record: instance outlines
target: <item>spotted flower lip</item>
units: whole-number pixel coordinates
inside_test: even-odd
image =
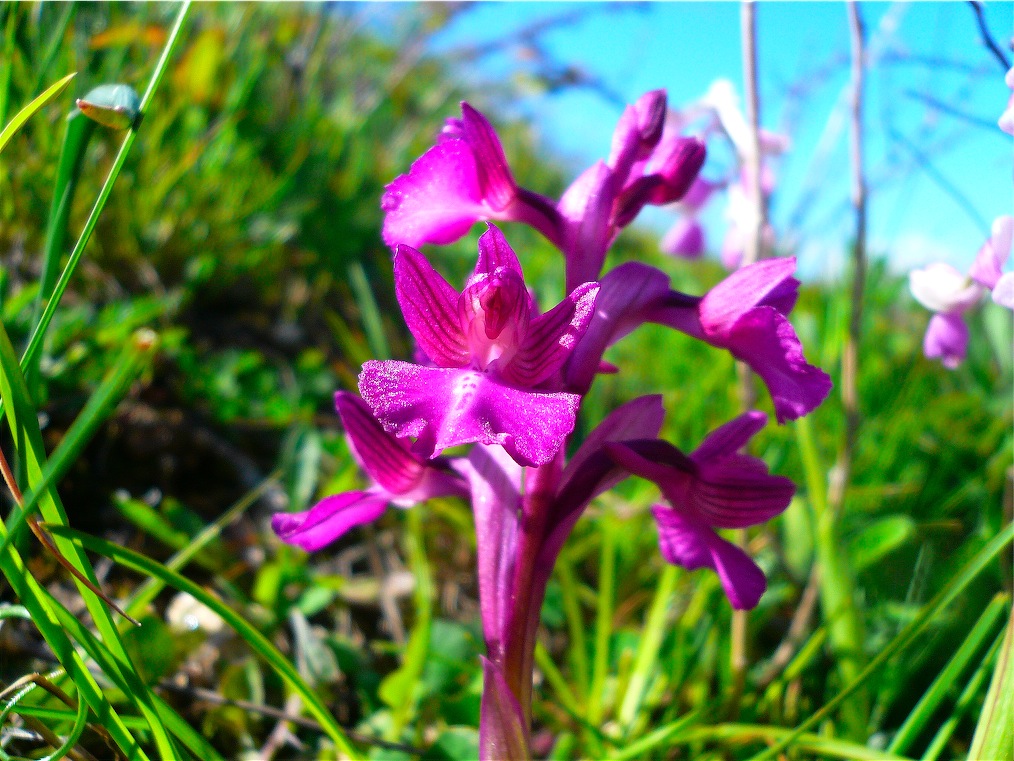
[[[518,259],[497,227],[490,225],[479,241],[479,257],[476,268],[460,294],[441,277],[418,250],[400,245],[395,258],[396,293],[410,331],[435,368],[394,361],[368,361],[360,376],[360,392],[386,431],[401,437],[416,437],[414,452],[428,458],[448,447],[469,443],[500,444],[522,465],[548,463],[573,428],[580,396],[553,389],[562,386],[561,368],[590,322],[599,285],[595,283],[581,284],[553,309],[539,315],[524,282]]]
[[[438,496],[465,495],[465,482],[442,460],[426,461],[412,453],[404,442],[385,432],[362,400],[349,392],[337,392],[335,399],[336,408],[344,426],[350,450],[357,461],[373,482],[368,489],[345,492],[325,498],[308,511],[297,513],[276,513],[272,518],[272,527],[282,540],[308,551],[315,551],[336,541],[351,529],[380,518],[389,503],[405,508]]]
[[[652,511],[658,525],[660,550],[667,561],[691,570],[706,567],[717,571],[726,595],[735,609],[749,609],[756,606],[766,587],[765,575],[746,553],[717,534],[714,529],[743,528],[762,523],[786,510],[796,489],[788,478],[770,475],[763,460],[739,452],[767,422],[764,413],[751,410],[712,432],[693,453],[687,455],[663,440],[642,440],[607,444],[606,449],[610,457],[628,472],[654,482],[660,489],[669,505],[655,505]]]

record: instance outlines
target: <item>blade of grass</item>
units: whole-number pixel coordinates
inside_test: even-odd
[[[570,557],[567,553],[562,553],[555,568],[560,584],[568,631],[568,650],[576,684],[579,694],[587,694],[589,687],[589,669],[587,645],[585,635],[585,627],[582,615],[578,593],[578,584]]]
[[[908,716],[894,737],[887,750],[893,753],[904,753],[919,736],[945,697],[955,690],[955,684],[995,628],[1009,602],[1009,596],[1000,593],[992,600],[955,654],[941,671]]]
[[[37,415],[30,398],[25,377],[22,373],[15,352],[5,329],[0,324],[0,397],[7,401],[5,414],[28,483],[39,492],[38,506],[43,518],[51,524],[67,525],[67,515],[54,487],[39,491],[46,469],[46,455]],[[106,647],[112,655],[124,668],[124,676],[130,686],[128,693],[140,712],[148,718],[151,731],[160,755],[164,758],[175,758],[177,751],[171,736],[162,725],[152,704],[152,693],[142,679],[127,652],[111,614],[100,594],[94,592],[98,587],[98,581],[90,562],[77,545],[58,539],[54,549],[64,565],[72,568],[78,589]]]
[[[76,75],[76,71],[62,78],[48,88],[27,105],[20,110],[14,117],[0,132],[0,154],[10,141],[31,117],[61,93]]]
[[[256,502],[269,487],[277,482],[278,471],[264,480],[258,487],[247,494],[214,521],[203,528],[189,543],[166,562],[165,567],[171,571],[178,572],[184,567],[221,534],[222,529],[230,524]],[[127,613],[136,616],[141,614],[144,610],[166,586],[166,581],[153,577],[148,579],[134,591],[124,607]]]
[[[639,740],[611,753],[609,757],[617,761],[628,761],[632,759],[646,758],[649,752],[665,743],[672,744],[674,738],[686,729],[696,724],[704,713],[704,709],[698,709],[665,726],[658,728]]]
[[[693,728],[669,741],[681,744],[710,740],[730,744],[741,744],[755,742],[776,742],[783,747],[787,737],[793,734],[795,730],[761,725],[739,724],[724,724],[707,727]],[[792,738],[798,748],[804,752],[810,753],[822,758],[836,758],[857,761],[908,761],[905,757],[844,740],[840,740],[807,733],[801,733]]]
[[[595,629],[595,645],[592,678],[587,710],[589,722],[593,725],[600,725],[604,710],[606,674],[608,670],[615,592],[616,540],[617,532],[612,516],[604,514],[601,521],[601,553]]]
[[[105,422],[139,375],[149,364],[157,347],[157,337],[150,330],[141,330],[136,333],[115,364],[88,401],[45,464],[39,480],[25,498],[24,504],[12,512],[6,523],[7,535],[0,544],[0,555],[4,552],[26,517],[33,511],[42,495],[48,493],[71,467],[100,426]],[[24,409],[22,414],[32,414],[32,410]]]
[[[54,746],[54,752],[44,757],[38,761],[58,761],[70,753],[73,748],[77,745],[87,726],[88,708],[85,700],[77,699],[76,704],[73,724],[64,741]],[[17,712],[18,703],[36,688],[38,684],[34,682],[12,697],[0,712],[0,727],[11,712]],[[0,761],[9,761],[11,757],[0,751]]]
[[[414,714],[419,695],[418,687],[430,650],[434,593],[430,568],[425,551],[422,520],[422,511],[410,510],[405,513],[407,526],[405,540],[410,569],[415,579],[414,601],[416,614],[416,620],[405,649],[400,668],[383,682],[380,689],[382,697],[392,706],[392,715],[390,724],[383,738],[390,742],[399,742],[403,731]]]
[[[63,525],[46,525],[46,529],[55,536],[62,537],[84,548],[109,558],[125,567],[159,579],[169,586],[189,594],[220,616],[262,659],[268,663],[289,686],[303,698],[309,711],[339,748],[350,757],[358,758],[358,754],[350,744],[344,732],[318,696],[303,680],[296,669],[258,629],[229,607],[216,595],[159,563],[136,552]]]
[[[962,692],[958,698],[950,715],[940,726],[924,753],[920,761],[935,761],[947,747],[951,737],[965,716],[971,709],[981,694],[981,690],[990,674],[1006,632],[1001,632],[996,638]]]
[[[937,595],[868,663],[855,682],[844,687],[838,695],[800,724],[774,745],[753,757],[749,761],[760,761],[776,756],[809,728],[823,720],[844,700],[854,691],[859,688],[890,659],[914,641],[917,635],[927,626],[931,619],[949,605],[979,573],[987,567],[1014,537],[1014,523],[1010,523],[980,549]]]
[[[373,358],[385,359],[391,356],[390,351],[383,328],[380,312],[371,287],[361,263],[357,261],[348,266],[349,281],[355,295],[356,301],[360,311],[363,327]]]
[[[645,694],[650,676],[656,668],[658,654],[667,626],[668,612],[674,598],[680,570],[675,566],[666,564],[659,579],[654,597],[643,628],[632,674],[622,701],[618,717],[621,725],[628,730],[636,718]]]
[[[185,0],[178,13],[171,31],[141,101],[134,124],[128,131],[115,158],[91,211],[50,298],[31,336],[21,360],[23,367],[28,367],[39,350],[54,314],[71,277],[77,266],[129,152],[136,138],[137,133],[156,90],[164,75],[170,58],[179,40],[183,25],[190,9],[190,0]]]
[[[1013,609],[987,695],[973,738],[968,757],[969,761],[1002,758],[1014,748],[1014,651],[1014,611]]]

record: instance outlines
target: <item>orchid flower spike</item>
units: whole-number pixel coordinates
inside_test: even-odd
[[[500,444],[521,465],[542,465],[553,458],[574,426],[580,396],[560,391],[560,369],[590,322],[599,285],[588,282],[574,289],[559,305],[540,315],[526,287],[518,259],[500,231],[491,224],[479,240],[479,257],[475,270],[460,294],[441,277],[421,253],[406,245],[398,246],[394,264],[396,294],[409,328],[422,351],[436,366],[424,366],[398,361],[367,361],[359,377],[359,391],[385,430],[399,437],[417,437],[412,450],[426,459],[447,448],[467,443]]]
[[[464,496],[467,492],[465,481],[442,460],[424,460],[411,452],[406,443],[385,432],[362,400],[349,392],[338,392],[335,397],[336,408],[345,429],[350,451],[373,483],[366,490],[345,492],[325,498],[308,511],[297,513],[276,513],[272,518],[272,527],[282,540],[312,552],[336,541],[351,529],[379,518],[390,503],[404,509],[434,497],[455,495]]]
[[[658,527],[660,551],[668,562],[689,569],[710,568],[718,574],[724,591],[733,607],[741,610],[755,607],[766,588],[766,580],[762,571],[745,552],[716,533],[715,529],[743,528],[764,522],[785,511],[796,489],[788,478],[770,475],[763,460],[739,452],[766,423],[766,414],[754,411],[744,414],[711,433],[689,457],[667,442],[659,440],[644,440],[605,445],[614,461],[631,473],[656,483],[669,505],[655,505],[652,511]]]
[[[910,272],[910,291],[917,300],[934,313],[928,325],[923,344],[924,355],[931,359],[939,359],[946,368],[955,369],[962,363],[967,353],[969,333],[964,314],[978,304],[987,291],[991,292],[994,302],[1014,310],[1014,273],[1003,273],[1002,269],[1011,252],[1014,217],[1004,215],[993,222],[991,237],[980,249],[967,277],[949,264],[940,261]]]

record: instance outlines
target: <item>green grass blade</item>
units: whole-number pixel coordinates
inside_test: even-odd
[[[31,117],[61,93],[76,75],[76,71],[65,76],[52,85],[19,111],[15,116],[0,132],[0,154],[10,141]]]
[[[1014,523],[1010,523],[980,549],[937,595],[867,665],[855,682],[842,689],[838,696],[827,703],[771,747],[753,757],[750,761],[760,761],[776,756],[809,728],[822,721],[890,659],[914,641],[916,637],[928,624],[932,618],[948,606],[968,585],[978,574],[982,572],[1011,541],[1014,536]]]
[[[30,574],[15,548],[11,547],[0,555],[0,569],[8,581],[13,591],[30,615],[31,619],[67,673],[77,686],[79,697],[86,701],[100,723],[127,758],[139,761],[147,761],[148,757],[142,750],[124,722],[110,704],[68,636],[54,610],[56,605],[47,591],[40,587]],[[0,533],[6,534],[4,527],[0,523]]]
[[[987,695],[973,738],[968,757],[969,761],[976,761],[1002,758],[1014,748],[1014,611],[1013,609]]]
[[[796,734],[793,730],[778,727],[744,724],[724,724],[715,726],[693,728],[669,741],[681,744],[710,740],[733,745],[761,742],[777,742],[777,746],[785,747],[790,737],[795,747],[807,753],[813,754],[822,759],[835,758],[853,761],[908,761],[905,757],[844,740],[840,740],[807,733]]]
[[[22,367],[28,367],[39,350],[54,314],[85,249],[135,139],[140,125],[154,94],[166,71],[170,57],[179,40],[183,24],[190,10],[190,0],[185,0],[181,7],[160,58],[156,66],[140,104],[138,116],[134,126],[127,132],[66,265],[29,340],[28,345],[22,357]]]
[[[214,594],[161,564],[133,551],[99,538],[77,531],[66,526],[55,525],[45,527],[54,535],[71,540],[84,548],[105,556],[126,567],[141,573],[161,579],[166,584],[178,590],[189,594],[215,612],[262,658],[267,662],[290,687],[301,696],[310,712],[328,735],[343,752],[352,757],[358,758],[358,754],[348,740],[344,732],[318,696],[306,683],[295,668],[259,630],[234,611]]]
[[[590,672],[584,622],[581,613],[581,606],[578,594],[578,584],[570,557],[566,553],[562,553],[554,570],[559,580],[568,630],[568,654],[578,693],[586,695],[589,687]]]
[[[348,267],[350,285],[353,290],[360,313],[363,327],[373,358],[378,359],[385,359],[390,357],[390,351],[384,330],[380,312],[370,284],[361,263],[356,261]]]
[[[705,711],[697,710],[667,725],[658,728],[642,738],[610,754],[610,758],[620,761],[645,758],[650,752],[666,743],[666,748],[674,743],[674,738],[687,729],[698,723]]]
[[[981,694],[982,687],[990,676],[995,661],[1006,633],[1002,631],[996,638],[962,692],[949,716],[941,724],[938,730],[924,752],[921,761],[936,761],[947,747],[952,736],[964,718],[971,710]]]
[[[0,395],[8,402],[5,412],[14,442],[30,486],[39,494],[38,504],[41,515],[50,524],[67,525],[67,516],[55,488],[39,489],[46,470],[46,455],[37,416],[28,393],[27,384],[6,331],[0,324]],[[124,675],[130,685],[129,694],[140,712],[149,719],[151,731],[161,756],[165,758],[175,758],[176,749],[171,737],[161,724],[152,705],[152,694],[138,673],[127,652],[106,603],[76,577],[74,581],[105,644],[124,669]],[[90,561],[74,543],[57,539],[56,549],[67,563],[74,568],[79,576],[96,588],[98,583]]]
[[[38,761],[58,761],[68,755],[78,742],[87,726],[88,712],[87,704],[83,699],[78,699],[72,727],[65,740],[48,755],[43,757]],[[0,712],[0,727],[8,716],[12,712],[18,713],[17,709],[19,701],[28,695],[33,689],[37,689],[37,685],[31,684],[30,686],[14,695]],[[8,761],[11,757],[3,752],[2,757],[3,761]]]
[[[927,690],[901,726],[888,748],[888,752],[903,753],[916,740],[946,696],[954,690],[954,685],[995,628],[1009,602],[1008,595],[997,595],[987,607],[958,650]]]
[[[679,577],[679,569],[675,566],[667,564],[659,578],[655,593],[641,637],[632,674],[622,701],[618,717],[622,726],[629,729],[636,718],[646,691],[651,674],[656,667],[658,654],[667,626],[667,618],[669,609],[675,596],[677,582]]]
[[[401,665],[397,671],[387,677],[380,686],[380,696],[393,708],[391,721],[384,738],[392,743],[400,740],[402,732],[410,721],[419,698],[419,685],[430,650],[434,593],[430,568],[425,550],[422,520],[423,510],[410,510],[405,513],[407,526],[405,537],[410,569],[415,580],[414,600],[416,613],[416,620],[404,652]]]
[[[214,521],[203,528],[189,543],[166,562],[165,567],[169,570],[178,572],[197,556],[215,539],[220,536],[222,529],[230,524],[257,501],[268,488],[276,483],[277,473],[264,480],[261,485],[247,494]],[[159,578],[152,577],[134,591],[123,609],[130,615],[138,616],[166,586],[166,582]]]
[[[31,514],[41,497],[53,488],[76,460],[102,424],[106,421],[143,369],[149,365],[157,347],[156,335],[147,329],[137,332],[114,366],[90,398],[44,466],[39,480],[25,497],[24,505],[13,511],[7,522],[8,535],[0,545],[0,555],[6,549],[6,545],[15,534],[26,516]],[[34,410],[20,403],[20,414],[33,414]]]
[[[601,520],[601,553],[595,629],[595,646],[591,687],[588,702],[588,719],[591,724],[600,725],[604,710],[606,681],[609,662],[609,656],[614,608],[615,592],[616,540],[618,533],[612,516],[604,513]]]

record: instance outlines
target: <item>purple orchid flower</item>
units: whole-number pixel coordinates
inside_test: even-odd
[[[445,244],[461,238],[476,221],[501,220],[521,221],[537,229],[551,241],[559,241],[559,219],[552,201],[518,186],[510,170],[500,141],[489,121],[466,102],[461,102],[462,119],[449,121],[436,145],[414,162],[408,174],[398,176],[386,189],[380,205],[386,213],[382,238],[392,247],[402,244],[417,247],[428,243]]]
[[[518,259],[497,227],[491,225],[479,240],[479,259],[475,270],[460,295],[432,267],[422,254],[407,245],[398,246],[394,265],[396,293],[410,331],[434,367],[395,361],[367,361],[359,378],[360,393],[386,431],[401,437],[417,437],[412,450],[427,458],[447,448],[468,443],[501,444],[519,464],[540,465],[550,461],[573,429],[580,396],[551,388],[561,368],[590,321],[599,285],[587,282],[572,291],[558,306],[540,315],[525,285]]]
[[[349,392],[338,392],[335,397],[336,408],[344,427],[351,452],[373,483],[367,490],[346,492],[325,498],[308,511],[297,513],[276,513],[272,518],[272,527],[282,540],[312,552],[334,542],[351,529],[379,518],[389,503],[404,508],[441,496],[465,496],[465,482],[442,460],[424,460],[411,452],[406,443],[385,432],[362,400]]]
[[[718,574],[723,588],[733,607],[741,610],[755,607],[766,588],[764,573],[745,552],[716,533],[715,529],[743,528],[765,522],[785,511],[796,489],[790,479],[770,475],[763,460],[739,452],[766,423],[766,415],[752,410],[713,431],[689,457],[667,442],[659,440],[630,441],[605,446],[609,455],[627,471],[657,483],[669,505],[655,505],[652,511],[658,526],[660,550],[667,561],[688,569],[711,568]]]
[[[967,353],[969,331],[963,315],[976,306],[987,291],[991,291],[994,302],[1014,310],[1014,273],[1003,273],[1002,268],[1010,254],[1014,227],[1014,216],[1001,216],[994,221],[990,238],[980,249],[967,277],[949,264],[940,261],[910,272],[910,291],[919,302],[935,313],[929,322],[923,344],[924,355],[930,359],[939,359],[947,369],[955,369],[962,363]]]
[[[670,289],[668,276],[656,269],[640,263],[628,262],[614,269],[603,278],[594,318],[567,366],[566,375],[569,386],[583,393],[590,386],[606,348],[644,322],[654,322],[674,328],[717,347],[726,349],[749,366],[766,384],[771,394],[779,423],[798,418],[815,409],[829,393],[832,385],[828,375],[805,360],[801,344],[787,316],[795,304],[799,283],[792,275],[795,268],[795,258],[778,258],[762,261],[736,271],[699,299]]]

